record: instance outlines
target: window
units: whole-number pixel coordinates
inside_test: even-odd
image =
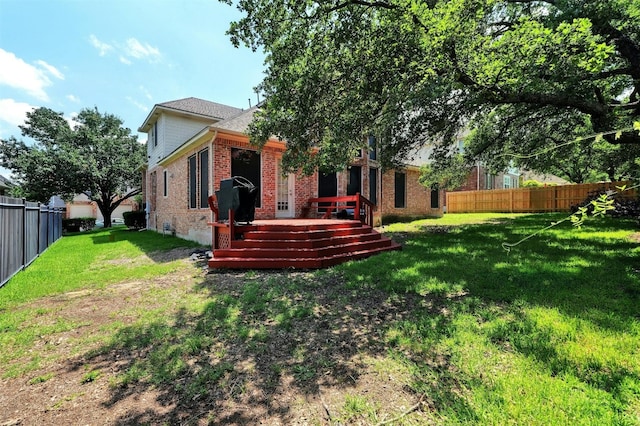
[[[208,209],[209,183],[209,151],[210,150],[206,149],[199,152],[199,158],[200,182],[200,208]]]
[[[377,194],[378,168],[369,168],[369,199],[375,206],[377,203]]]
[[[189,208],[201,208],[205,209],[209,208],[208,204],[209,178],[209,149],[207,148],[188,158]]]
[[[165,170],[163,172],[163,196],[166,197],[168,196],[168,172],[169,171]]]
[[[362,166],[349,166],[348,170],[347,195],[354,195],[358,193],[362,194]]]
[[[485,173],[485,189],[494,189],[493,186],[494,186],[493,181],[493,176],[489,173]]]
[[[405,208],[406,206],[405,202],[406,196],[406,174],[399,172],[395,172],[395,198],[394,196],[395,201],[394,208]]]
[[[511,178],[510,176],[504,176],[503,181],[503,188],[506,189],[510,189],[512,185]]]
[[[258,190],[258,196],[256,200],[256,207],[261,207],[261,160],[259,152],[244,149],[232,148],[231,151],[231,176],[241,176],[249,180]]]
[[[369,136],[368,140],[369,152],[369,159],[374,161],[377,160],[377,154],[376,149],[377,149],[376,145],[376,140],[375,136]]]
[[[157,126],[157,121],[156,121],[151,129],[151,139],[153,143],[153,146],[156,147],[158,143]]]
[[[430,205],[432,209],[438,209],[439,207],[439,188],[437,184],[431,188]]]
[[[188,158],[188,165],[189,187],[189,208],[197,208],[197,161],[196,154]]]
[[[458,151],[460,154],[464,154],[465,151],[464,140],[460,139],[458,140],[457,141],[457,145]]]

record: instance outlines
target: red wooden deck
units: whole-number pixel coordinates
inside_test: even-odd
[[[313,269],[328,267],[351,260],[365,258],[382,252],[401,249],[401,246],[376,231],[372,227],[357,220],[323,219],[276,219],[274,220],[257,220],[248,225],[237,224],[232,227],[233,236],[224,234],[226,228],[222,224],[214,223],[214,234],[222,232],[222,237],[214,241],[213,257],[209,262],[209,267],[215,269],[221,268],[238,269],[281,269],[290,268]]]

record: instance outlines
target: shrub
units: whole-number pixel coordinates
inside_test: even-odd
[[[90,217],[80,217],[82,218],[62,219],[63,232],[77,232],[92,229],[95,227],[96,218]]]
[[[631,218],[640,219],[640,198],[628,199],[622,198],[619,193],[618,196],[614,196],[613,210],[608,213],[611,217]],[[588,195],[586,199],[580,203],[571,207],[571,212],[574,213],[581,207],[586,206],[590,215],[593,211],[593,206],[592,201],[597,200],[604,191],[591,191]]]
[[[127,227],[137,229],[141,229],[146,228],[146,214],[144,210],[134,211],[124,212],[123,215],[124,222]]]
[[[545,186],[544,185],[543,183],[533,179],[529,179],[531,180],[524,180],[521,185],[522,188],[541,187]]]

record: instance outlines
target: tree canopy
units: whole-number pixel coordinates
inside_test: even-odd
[[[112,213],[123,201],[140,193],[141,167],[145,161],[145,149],[128,128],[123,128],[121,119],[114,115],[99,112],[97,108],[82,110],[75,119],[77,124],[72,128],[61,113],[43,107],[27,113],[27,120],[20,128],[23,136],[33,139],[35,143],[28,144],[13,137],[0,141],[0,165],[11,170],[19,188],[19,195],[34,201],[47,202],[54,194],[69,199],[76,194],[85,194],[97,204],[104,218],[105,226],[110,226]]]
[[[236,5],[244,17],[232,23],[228,32],[234,45],[242,44],[266,51],[266,76],[259,88],[266,98],[250,130],[253,142],[262,143],[273,134],[289,142],[283,163],[290,169],[340,169],[350,162],[356,149],[364,147],[368,133],[378,136],[381,162],[388,167],[403,161],[419,148],[430,144],[433,158],[441,165],[471,164],[480,159],[498,170],[512,162],[538,169],[550,166],[530,154],[579,141],[586,135],[600,134],[598,141],[617,147],[617,156],[631,159],[619,172],[636,168],[640,135],[632,127],[640,118],[640,2],[634,0],[297,0],[282,2],[268,0],[242,0]],[[465,149],[461,161],[451,142],[460,137],[466,128]]]

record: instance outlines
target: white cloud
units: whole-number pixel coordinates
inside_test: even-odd
[[[72,102],[76,103],[80,103],[80,99],[76,96],[72,94],[70,94],[66,96],[66,100],[67,99]]]
[[[131,38],[127,40],[125,53],[129,56],[133,57],[137,59],[143,59],[147,58],[150,60],[159,59],[161,55],[159,49],[152,46],[147,43],[142,43],[135,38]]]
[[[126,97],[126,98],[131,104],[135,106],[141,110],[148,113],[149,109],[146,105],[142,103],[137,101],[131,97],[129,96]]]
[[[106,54],[115,49],[110,44],[100,41],[95,35],[91,34],[89,37],[90,42],[99,52],[99,56],[105,56]]]
[[[117,55],[120,62],[127,65],[131,65],[133,63],[132,59],[139,60],[147,60],[150,62],[156,62],[160,60],[162,56],[158,48],[150,45],[149,43],[139,41],[135,38],[130,38],[125,41],[124,44],[119,43],[109,44],[101,41],[93,34],[88,37],[91,43],[99,52],[99,56],[105,56],[111,52],[115,52]]]
[[[138,87],[143,94],[148,100],[152,100],[152,97],[151,93],[142,85]]]
[[[64,76],[58,69],[42,60],[37,60],[36,64],[40,65],[41,68],[43,68],[55,77],[61,80],[64,80]]]
[[[29,64],[11,52],[6,51],[0,48],[0,62],[3,64],[0,68],[0,85],[6,85],[20,90],[24,90],[30,95],[42,101],[48,102],[49,98],[44,89],[52,84],[49,75],[59,79],[64,79],[64,75],[55,67],[41,60],[36,61],[36,66]]]
[[[26,113],[33,111],[36,107],[24,102],[19,102],[12,99],[0,99],[0,120],[4,121],[16,127],[25,123],[26,119]]]

